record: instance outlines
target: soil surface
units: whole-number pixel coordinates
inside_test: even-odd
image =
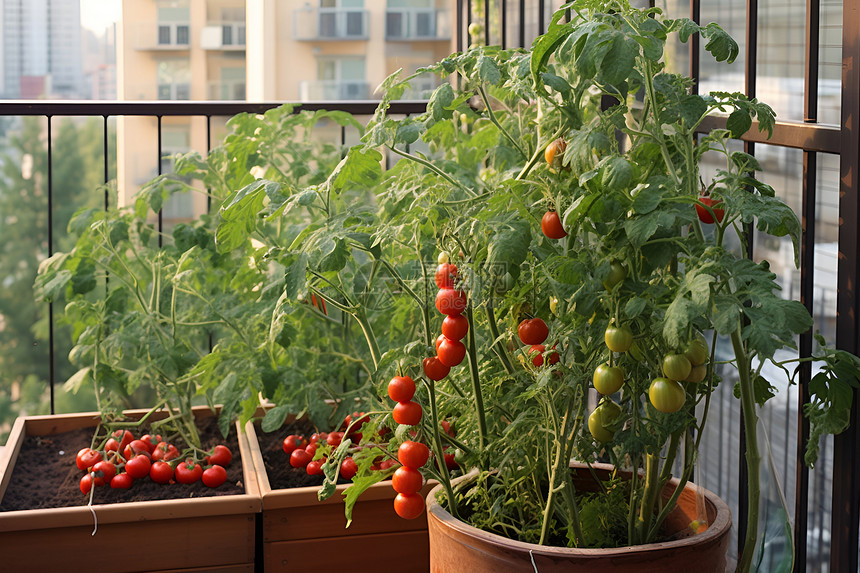
[[[289,456],[282,450],[282,444],[285,437],[291,434],[298,434],[307,438],[317,431],[309,420],[300,420],[295,422],[286,424],[275,432],[265,433],[257,426],[257,437],[270,484],[271,490],[311,486],[320,487],[325,479],[322,475],[310,475],[302,468],[293,468],[289,462]],[[341,479],[339,483],[348,483]]]
[[[10,482],[0,504],[0,511],[83,506],[89,502],[89,495],[82,494],[79,488],[80,479],[85,473],[77,468],[75,461],[76,453],[91,444],[94,428],[85,428],[45,437],[27,436],[24,440],[13,470]],[[240,494],[245,493],[241,458],[235,428],[231,426],[230,436],[225,440],[218,429],[215,417],[203,419],[199,427],[202,448],[208,450],[219,444],[228,445],[232,454],[232,460],[227,469],[227,482],[216,488],[208,488],[200,482],[188,485],[175,483],[167,484],[158,484],[147,478],[136,480],[128,490],[96,486],[93,498],[93,505],[139,501],[193,498]],[[146,432],[137,430],[135,438]]]

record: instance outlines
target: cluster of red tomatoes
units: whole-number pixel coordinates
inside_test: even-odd
[[[424,482],[423,476],[420,470],[429,460],[430,452],[428,447],[423,443],[411,441],[404,441],[398,449],[398,460],[401,465],[394,473],[392,477],[392,487],[397,493],[394,502],[395,512],[404,519],[414,519],[420,516],[424,509],[425,502],[420,490]]]
[[[149,477],[152,481],[162,484],[174,483],[191,484],[201,481],[208,487],[217,487],[226,482],[226,468],[232,460],[232,453],[226,445],[217,445],[204,457],[202,465],[196,458],[187,458],[181,462],[181,454],[176,446],[163,440],[160,435],[146,434],[136,440],[131,431],[122,429],[114,431],[104,444],[103,449],[83,448],[76,454],[76,466],[87,473],[80,479],[80,490],[85,494],[89,493],[93,486],[109,486],[116,489],[129,489],[135,480]]]
[[[430,380],[439,381],[446,377],[452,367],[460,364],[466,356],[466,347],[462,340],[468,332],[469,326],[468,319],[462,315],[467,305],[467,294],[458,288],[457,284],[459,279],[457,266],[449,262],[448,254],[443,252],[439,255],[438,264],[435,274],[435,280],[439,290],[435,299],[435,304],[438,311],[445,315],[441,328],[441,333],[435,343],[437,356],[424,359],[423,364],[424,373]]]
[[[344,420],[339,431],[313,433],[308,437],[298,434],[291,434],[285,437],[282,444],[282,449],[289,457],[290,465],[294,468],[304,468],[308,475],[319,475],[323,473],[322,466],[326,463],[329,453],[340,445],[344,438],[349,438],[354,443],[359,443],[362,438],[361,429],[365,423],[369,421],[369,416],[364,412],[355,412]],[[340,475],[343,479],[350,480],[354,477],[358,469],[357,463],[352,457],[348,456],[342,460],[340,467]],[[381,463],[370,469],[385,469],[396,463],[392,460],[383,467]]]
[[[545,360],[547,365],[553,365],[559,362],[559,356],[557,352],[551,351],[545,358],[546,348],[544,344],[549,334],[549,330],[546,324],[540,317],[523,319],[518,326],[518,336],[523,344],[529,346],[528,354],[534,367],[543,367]]]

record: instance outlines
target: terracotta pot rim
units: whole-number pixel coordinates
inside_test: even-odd
[[[660,551],[717,542],[731,527],[731,511],[727,504],[718,496],[709,490],[702,488],[706,504],[712,506],[715,512],[715,519],[704,532],[676,540],[615,548],[574,548],[538,545],[511,539],[476,528],[454,517],[436,501],[436,496],[444,490],[441,484],[432,489],[426,499],[427,514],[440,521],[445,526],[465,535],[477,538],[483,543],[520,550],[546,556],[573,555],[584,557],[605,558],[610,555],[621,555],[633,552]],[[613,470],[611,464],[591,464],[594,469]],[[587,467],[583,464],[571,464],[572,468]],[[679,480],[674,477],[668,484],[677,484]],[[689,482],[684,488],[699,487]],[[463,476],[453,482],[461,481],[469,476]]]

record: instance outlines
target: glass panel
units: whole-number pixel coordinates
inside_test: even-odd
[[[158,26],[158,41],[159,45],[171,45],[171,26]]]
[[[172,99],[171,96],[172,91],[171,88],[172,86],[169,84],[158,84],[158,91],[157,100],[168,100]]]
[[[364,12],[348,12],[346,15],[346,35],[350,37],[363,36],[364,34]]]
[[[187,45],[189,42],[189,26],[185,25],[179,25],[176,30],[177,40],[177,45]]]
[[[712,91],[744,92],[746,8],[746,0],[723,0],[719,2],[701,2],[701,22],[703,26],[713,22],[718,23],[725,31],[729,33],[738,44],[739,48],[739,55],[733,64],[719,63],[704,49],[706,42],[701,42],[701,70],[700,93],[706,93]]]
[[[434,19],[432,13],[420,12],[415,15],[416,26],[416,37],[429,37],[434,35],[433,28]]]
[[[345,80],[357,80],[361,81],[365,80],[365,60],[354,58],[352,59],[345,59],[341,60],[340,71],[340,79]]]
[[[820,47],[819,54],[820,60],[818,117],[819,122],[836,125],[840,125],[841,103],[842,45],[842,16],[843,4],[841,0],[820,0]]]
[[[232,45],[233,41],[232,40],[232,26],[228,25],[222,25],[222,45],[227,46]]]
[[[806,9],[806,0],[763,0],[759,5],[758,61],[757,80],[757,98],[769,104],[775,110],[777,117],[783,120],[803,121]]]
[[[180,100],[191,100],[190,93],[191,89],[190,84],[176,84],[175,89],[176,95],[175,99]]]
[[[319,37],[337,37],[336,22],[336,13],[328,12],[329,13],[321,12],[319,15]]]
[[[403,24],[404,24],[403,12],[387,12],[386,17],[386,36],[390,38],[401,38],[406,36]]]
[[[245,36],[246,32],[246,27],[243,25],[238,27],[237,40],[237,45],[243,46],[246,42]]]

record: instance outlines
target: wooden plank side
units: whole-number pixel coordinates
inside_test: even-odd
[[[152,573],[253,573],[255,570],[255,563],[244,563],[246,564],[224,565],[213,566],[211,567],[174,569],[162,570]]]
[[[426,514],[414,520],[405,520],[396,515],[393,509],[393,500],[359,501],[354,508],[352,524],[347,529],[343,505],[321,504],[314,506],[305,506],[273,510],[263,510],[263,528],[264,542],[329,537],[348,537],[389,532],[398,532],[422,530],[426,532],[427,527]]]
[[[114,573],[208,567],[252,563],[254,559],[255,519],[253,515],[231,515],[202,519],[195,518],[101,524],[93,536],[93,525],[49,529],[7,532],[0,536],[0,551],[5,571],[60,571],[68,568],[70,557],[86,555],[88,569],[95,570],[103,568]],[[138,558],[118,558],[133,540],[147,540],[150,549]]]
[[[19,417],[15,421],[0,458],[0,499],[2,499],[11,478],[17,456],[23,443],[25,435],[25,418]]]
[[[326,570],[334,570],[339,567],[354,573],[376,573],[380,571],[396,571],[400,573],[429,573],[429,539],[426,531],[405,532],[345,537],[332,537],[321,539],[286,541],[269,543],[264,544],[264,562],[266,572],[316,570],[323,566]]]

